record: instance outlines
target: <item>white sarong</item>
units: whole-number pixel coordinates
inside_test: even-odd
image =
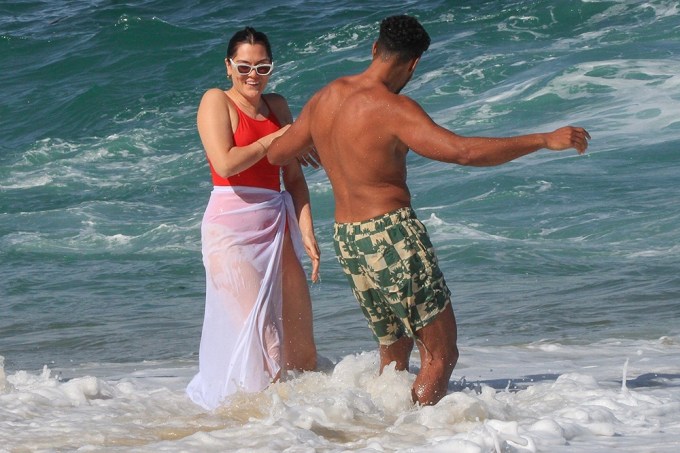
[[[203,218],[201,230],[203,262],[206,270],[206,296],[204,320],[199,352],[199,371],[187,387],[187,393],[194,402],[210,410],[225,402],[227,397],[238,391],[257,392],[266,388],[280,371],[282,327],[281,322],[282,300],[281,258],[283,242],[287,225],[299,259],[303,250],[300,232],[290,194],[261,188],[220,186],[214,188]]]

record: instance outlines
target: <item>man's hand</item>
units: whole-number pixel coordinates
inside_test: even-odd
[[[317,152],[315,147],[311,146],[306,152],[301,155],[297,157],[298,162],[305,167],[310,166],[316,169],[320,168],[322,166],[320,158]]]
[[[573,148],[577,150],[579,154],[583,154],[588,146],[588,140],[591,138],[589,134],[585,129],[578,127],[566,126],[549,133],[545,134],[545,148],[558,151]]]

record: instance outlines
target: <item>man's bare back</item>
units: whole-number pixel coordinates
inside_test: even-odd
[[[369,219],[410,204],[410,194],[406,184],[406,154],[408,149],[393,133],[393,118],[389,113],[398,101],[399,96],[389,91],[381,82],[359,75],[339,79],[322,89],[310,102],[309,114],[315,119],[310,126],[311,136],[332,186],[335,199],[335,219],[339,222],[353,222]]]
[[[331,183],[335,199],[335,220],[339,222],[351,222],[367,220],[402,207],[410,206],[410,194],[406,182],[406,155],[409,149],[430,159],[463,165],[482,166],[499,165],[543,148],[558,150],[576,148],[582,154],[587,146],[588,133],[583,128],[563,127],[550,133],[532,134],[505,138],[473,137],[460,136],[436,124],[417,102],[398,93],[412,76],[419,59],[411,62],[401,62],[376,56],[376,49],[374,44],[374,59],[369,68],[360,74],[337,79],[318,91],[304,107],[299,117],[282,137],[278,138],[268,152],[270,162],[281,165],[302,154],[311,146],[315,147]]]

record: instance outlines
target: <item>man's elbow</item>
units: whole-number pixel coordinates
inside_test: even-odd
[[[270,164],[278,166],[283,166],[288,163],[288,159],[284,158],[281,154],[281,153],[276,152],[272,152],[270,149],[267,154],[267,160],[268,160]]]
[[[470,149],[462,148],[456,148],[445,161],[452,163],[463,166],[476,166],[476,157]]]
[[[467,147],[460,149],[456,155],[455,163],[462,166],[481,167],[493,166],[498,165],[490,155],[470,147]]]
[[[279,138],[277,136],[268,147],[266,156],[269,163],[273,165],[282,166],[286,164],[288,159],[283,155],[281,148],[277,143]]]

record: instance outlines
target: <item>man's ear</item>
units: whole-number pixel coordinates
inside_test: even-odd
[[[377,52],[377,41],[373,43],[372,50],[372,58],[375,59]]]
[[[420,57],[418,57],[411,61],[408,68],[409,72],[414,72],[418,63],[419,63]]]

